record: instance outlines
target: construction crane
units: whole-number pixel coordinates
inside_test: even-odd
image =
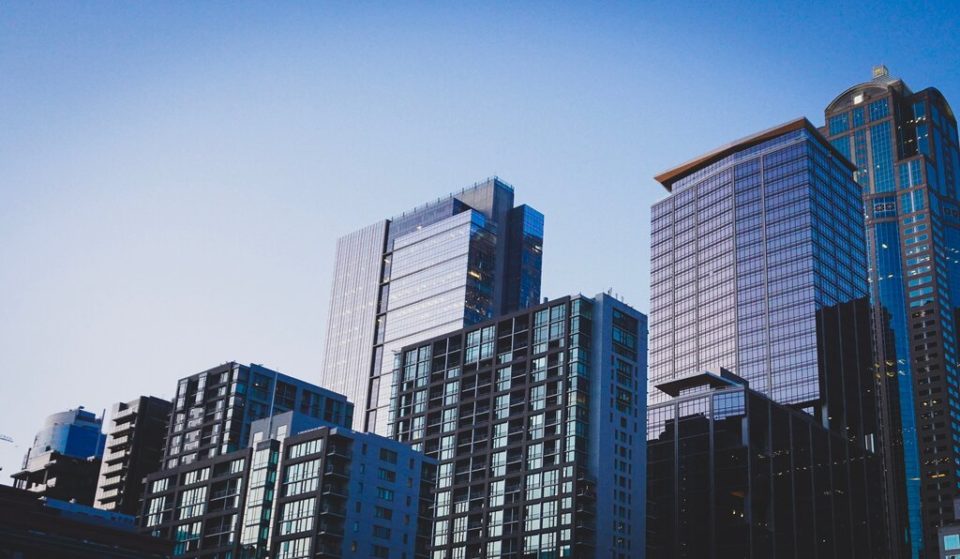
[[[10,437],[6,435],[0,434],[0,441],[2,441],[12,443],[15,441]]]

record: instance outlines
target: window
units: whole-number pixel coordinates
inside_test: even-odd
[[[316,498],[309,498],[304,500],[296,501],[283,504],[281,511],[280,526],[280,534],[284,535],[306,531],[313,528],[313,522],[315,515],[314,511],[316,503]]]
[[[316,490],[318,486],[320,477],[321,463],[321,459],[315,459],[305,462],[294,464],[285,468],[283,480],[283,487],[282,494],[285,496],[295,495]]]
[[[382,500],[389,501],[393,501],[394,497],[394,491],[381,487],[377,487],[377,497]]]
[[[182,555],[190,551],[197,550],[201,532],[201,522],[194,522],[194,523],[178,526],[175,534],[176,544],[174,550],[174,555]]]
[[[890,122],[884,122],[871,127],[870,132],[874,172],[875,192],[886,192],[895,190],[893,171],[893,157],[891,147]]]
[[[944,550],[951,551],[960,549],[960,534],[953,534],[951,535],[945,535],[943,538]]]
[[[279,552],[276,559],[296,559],[309,557],[311,538],[307,537],[288,541],[284,541],[279,544]]]
[[[397,452],[382,448],[381,448],[379,453],[380,459],[392,464],[396,464],[398,455],[397,456]]]
[[[181,494],[180,501],[180,507],[178,517],[180,519],[184,519],[202,515],[204,512],[207,487],[202,485],[201,487],[196,488],[185,491]]]
[[[277,381],[276,388],[275,405],[284,410],[291,410],[294,408],[296,397],[296,387],[292,385],[279,381]]]
[[[265,400],[268,398],[269,390],[271,379],[267,376],[259,373],[255,373],[253,383],[251,387],[253,396],[260,399]]]
[[[290,446],[288,450],[288,458],[293,459],[312,454],[315,454],[320,452],[322,448],[323,439],[316,439]]]
[[[392,482],[396,481],[396,472],[382,468],[379,468],[378,473],[378,478],[384,480]]]
[[[872,121],[886,117],[889,113],[887,99],[881,99],[871,103],[868,107],[870,119]]]
[[[310,391],[304,390],[302,396],[300,407],[300,412],[311,416],[317,418],[321,416],[321,397],[320,395]]]
[[[830,136],[847,131],[849,128],[849,121],[847,112],[839,115],[834,116],[829,119],[829,132]]]

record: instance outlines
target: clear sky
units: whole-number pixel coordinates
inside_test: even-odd
[[[613,289],[642,311],[648,308],[648,207],[665,194],[651,176],[721,144],[801,115],[820,125],[824,106],[847,87],[870,78],[871,65],[883,63],[916,90],[933,85],[960,106],[960,11],[955,2],[850,3],[844,8],[829,2],[686,3],[682,2],[587,3],[345,2],[62,2],[0,2],[0,432],[16,439],[15,445],[0,441],[0,481],[17,469],[45,415],[80,405],[96,411],[143,394],[172,397],[177,379],[229,360],[255,362],[307,380],[318,379],[336,237],[495,174],[514,185],[518,200],[546,214],[543,294],[551,296]]]

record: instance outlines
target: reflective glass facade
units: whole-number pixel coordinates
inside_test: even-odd
[[[889,484],[898,490],[891,495],[890,509],[900,513],[890,531],[899,534],[902,557],[936,557],[937,527],[954,520],[952,500],[960,489],[960,401],[958,392],[955,302],[960,290],[957,250],[960,246],[960,226],[958,208],[958,158],[956,121],[948,104],[938,91],[931,88],[915,93],[881,68],[874,80],[850,88],[835,99],[825,110],[829,141],[854,162],[866,209],[872,303],[875,308],[878,363],[886,380],[885,410],[890,422],[891,454],[888,459]],[[845,120],[849,126],[836,125]]]
[[[548,557],[629,559],[643,555],[645,531],[645,457],[644,453],[646,318],[608,294],[594,298],[561,298],[523,311],[403,348],[395,378],[393,437],[439,461],[431,558],[436,559],[471,557],[528,559]]]
[[[649,491],[658,485],[661,502],[670,501],[677,516],[666,520],[671,536],[649,532],[648,554],[658,557],[771,557],[778,544],[753,540],[744,548],[717,538],[754,537],[753,529],[769,523],[773,505],[760,486],[742,486],[736,478],[710,477],[721,462],[732,459],[721,446],[714,446],[702,418],[709,415],[710,398],[677,403],[678,393],[656,389],[723,369],[742,379],[767,405],[806,413],[805,421],[815,428],[800,443],[774,436],[757,448],[767,451],[770,444],[795,445],[784,453],[812,452],[819,439],[830,449],[817,452],[813,460],[840,459],[826,486],[841,487],[835,499],[818,497],[828,509],[866,508],[866,488],[883,488],[879,467],[867,479],[852,466],[868,458],[879,461],[882,440],[873,359],[865,235],[860,189],[843,154],[832,148],[807,119],[800,119],[733,143],[656,177],[672,194],[652,207],[650,425],[654,427],[653,410],[674,410],[678,405],[703,425],[702,439],[688,439],[685,433],[650,431],[648,443],[665,436],[678,442],[674,478],[699,487],[700,496],[689,494],[682,483],[667,486],[651,477]],[[814,554],[782,557],[847,557],[851,545],[870,551],[886,544],[882,526],[854,532],[853,540],[832,539]],[[695,517],[715,527],[714,503],[745,519],[740,535],[698,532]],[[863,514],[845,519],[834,516],[842,532],[870,522]],[[779,507],[812,495],[781,495]],[[703,455],[686,463],[686,452]],[[849,125],[843,120],[832,123],[837,130]],[[700,534],[715,547],[701,547]],[[742,466],[736,459],[722,468]]]
[[[813,127],[797,126],[780,134],[740,148],[670,183],[672,194],[652,207],[651,351],[650,386],[707,370],[728,369],[749,382],[751,388],[781,403],[802,407],[827,423],[850,415],[861,437],[875,433],[874,426],[864,426],[859,409],[846,410],[844,398],[830,398],[828,384],[835,379],[849,379],[852,393],[872,390],[869,317],[864,304],[868,295],[862,208],[858,190],[841,158],[827,148]],[[827,332],[833,331],[845,338],[841,354],[833,355]],[[668,400],[667,394],[650,390],[651,404]]]
[[[106,436],[101,433],[102,418],[97,417],[94,413],[81,409],[74,409],[48,416],[42,428],[37,434],[32,445],[24,459],[24,468],[32,469],[34,464],[46,462],[45,455],[54,452],[79,458],[100,457],[103,452],[103,446]]]
[[[394,352],[406,345],[536,303],[539,298],[543,235],[543,215],[527,206],[513,207],[513,188],[495,177],[463,191],[341,238],[338,242],[322,383],[345,395],[365,411],[358,414],[356,427],[383,434],[387,432]]]

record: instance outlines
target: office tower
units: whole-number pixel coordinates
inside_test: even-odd
[[[257,419],[292,410],[339,425],[350,425],[354,406],[341,395],[255,364],[247,366],[230,362],[179,380],[164,451],[164,469],[244,448],[248,439],[250,424]]]
[[[337,245],[321,384],[341,393],[358,406],[355,428],[387,435],[394,352],[406,345],[534,304],[539,300],[544,216],[527,206],[514,207],[513,188],[497,178],[491,178],[470,188],[339,238]]]
[[[745,381],[726,371],[689,376],[660,384],[657,388],[672,399],[648,407],[648,557],[713,559],[740,558],[806,559],[816,557],[877,559],[886,556],[885,539],[876,537],[883,529],[881,493],[857,480],[880,479],[882,464],[878,456],[850,443],[840,432],[827,429],[812,416],[777,402],[749,388]]]
[[[914,93],[902,80],[891,77],[884,66],[875,67],[872,80],[846,89],[826,107],[824,132],[834,147],[852,161],[865,204],[872,301],[875,305],[878,325],[886,331],[877,335],[881,372],[896,383],[889,397],[895,447],[899,455],[895,468],[899,482],[896,508],[907,512],[902,521],[903,544],[910,557],[936,557],[937,527],[955,520],[952,503],[960,482],[960,399],[957,395],[957,311],[954,304],[960,297],[960,202],[958,198],[960,168],[956,120],[944,96],[933,87]]]
[[[141,396],[136,401],[115,403],[111,411],[111,429],[107,436],[94,504],[98,508],[135,516],[139,513],[143,489],[143,480],[146,475],[161,469],[164,442],[167,434],[169,416],[172,406],[170,402],[156,397]]]
[[[510,558],[561,557],[626,559],[643,556],[645,545],[645,457],[646,317],[606,293],[592,299],[581,296],[565,297],[403,348],[398,360],[392,428],[394,437],[439,460],[431,557],[441,559],[464,557]]]
[[[49,498],[43,498],[31,492],[0,485],[0,557],[9,558],[132,559],[168,559],[173,546],[172,542],[137,534],[134,517]]]
[[[47,497],[91,505],[94,497],[105,437],[101,432],[102,419],[82,407],[50,415],[46,420],[43,427],[35,437],[33,445],[26,454],[22,470],[12,475],[15,487],[28,490]]]
[[[290,558],[309,557],[426,559],[429,533],[431,497],[436,474],[435,463],[403,444],[373,434],[359,433],[295,412],[286,412],[253,422],[249,447],[150,475],[140,531],[176,541],[173,555],[191,558]]]
[[[710,371],[726,369],[747,382],[750,389],[777,404],[806,412],[822,428],[841,435],[849,445],[830,450],[836,476],[853,496],[877,492],[883,481],[859,475],[857,462],[880,447],[876,380],[874,376],[862,204],[849,162],[803,118],[734,142],[656,177],[671,194],[652,208],[650,360],[650,405],[670,403],[672,395],[656,388]],[[883,539],[884,530],[868,526],[851,526],[851,536],[867,531],[870,541],[852,541],[856,549],[872,549],[872,542]],[[747,521],[755,529],[768,520],[751,508],[752,496],[747,495]],[[709,533],[692,529],[680,535],[687,540],[711,537]],[[648,441],[660,438],[652,421]],[[830,557],[843,557],[839,541]],[[684,506],[707,507],[707,503],[689,503]],[[762,548],[755,557],[768,557]]]

